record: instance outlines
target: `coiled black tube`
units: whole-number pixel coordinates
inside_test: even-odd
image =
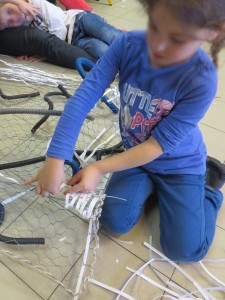
[[[43,244],[41,245],[45,244],[45,239],[43,238],[18,238],[5,236],[0,234],[0,242],[3,242],[9,244],[18,245],[31,245],[36,244],[34,245]],[[5,213],[4,207],[0,202],[0,225],[2,224],[4,219]]]

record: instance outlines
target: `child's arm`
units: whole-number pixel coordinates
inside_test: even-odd
[[[143,165],[159,157],[163,152],[159,143],[152,137],[150,139],[122,153],[91,164],[79,171],[68,183],[68,185],[72,185],[72,188],[66,191],[66,193],[77,192],[91,191],[95,190],[104,174],[119,171]],[[56,194],[60,189],[61,184],[65,181],[64,168],[64,160],[51,157],[47,157],[45,164],[35,176],[25,181],[25,185],[37,182],[36,192],[45,198],[46,193]]]
[[[40,10],[36,7],[28,3],[23,0],[0,0],[1,3],[7,3],[9,2],[14,4],[18,6],[21,11],[26,15],[30,15],[35,19],[36,19],[36,15],[39,11]]]
[[[66,191],[65,193],[90,191],[95,190],[98,185],[100,181],[102,176],[107,173],[111,173],[140,166],[152,161],[161,155],[163,152],[161,145],[152,137],[144,142],[124,152],[119,154],[93,163],[84,168],[76,174],[69,180],[68,185],[72,185],[72,188]]]

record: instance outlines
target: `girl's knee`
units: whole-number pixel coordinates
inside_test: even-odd
[[[162,242],[161,241],[161,245],[163,252],[170,260],[178,262],[197,262],[201,260],[206,254],[209,249],[209,247],[205,245],[193,247],[193,245],[190,247],[182,245],[183,244],[178,245],[174,244],[173,247]]]
[[[128,233],[133,227],[133,225],[127,224],[125,218],[108,218],[103,215],[103,216],[100,217],[100,222],[102,225],[109,233],[117,235],[122,235]]]

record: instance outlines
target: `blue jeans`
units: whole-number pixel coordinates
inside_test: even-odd
[[[76,20],[74,25],[74,29],[71,43],[76,46],[86,51],[90,55],[99,59],[108,48],[116,37],[123,32],[109,24],[103,19],[99,16],[94,13],[88,12],[90,11],[86,11],[81,13],[76,16]]]
[[[223,200],[223,194],[218,190],[213,190],[205,186],[205,175],[169,175],[153,174],[140,167],[119,172],[113,174],[107,188],[106,193],[109,197],[104,200],[102,215],[100,220],[105,229],[112,233],[119,235],[126,233],[134,227],[140,218],[147,200],[151,202],[151,195],[156,192],[158,202],[160,218],[160,242],[164,253],[171,259],[177,261],[198,261],[203,258],[209,249],[214,237],[217,215]],[[123,199],[110,198],[110,196],[118,197]]]

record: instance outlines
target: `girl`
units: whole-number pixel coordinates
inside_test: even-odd
[[[90,191],[96,188],[102,175],[106,173],[113,173],[105,193],[116,198],[105,198],[101,219],[102,225],[110,232],[118,235],[125,234],[133,228],[140,218],[147,199],[151,202],[151,194],[156,193],[159,205],[161,246],[164,252],[170,259],[178,261],[198,261],[205,256],[213,240],[217,215],[222,203],[223,196],[218,187],[217,179],[210,180],[211,187],[205,182],[206,164],[206,148],[198,124],[212,103],[217,87],[217,73],[214,64],[217,64],[217,55],[224,41],[225,0],[142,0],[149,16],[148,32],[128,32],[117,38],[77,90],[75,94],[67,103],[63,114],[57,126],[50,146],[47,152],[46,162],[38,174],[25,182],[26,185],[37,181],[36,192],[44,197],[58,192],[64,179],[64,160],[71,160],[78,134],[86,115],[94,106],[119,71],[119,86],[121,98],[120,123],[121,135],[126,151],[122,153],[91,164],[80,171],[67,183],[72,187],[66,192]],[[211,175],[212,171],[218,179],[221,187],[225,180],[225,166],[219,162],[209,158],[209,178],[215,178]],[[213,62],[201,48],[205,40],[212,43],[211,49]],[[126,199],[122,201],[115,197]]]

